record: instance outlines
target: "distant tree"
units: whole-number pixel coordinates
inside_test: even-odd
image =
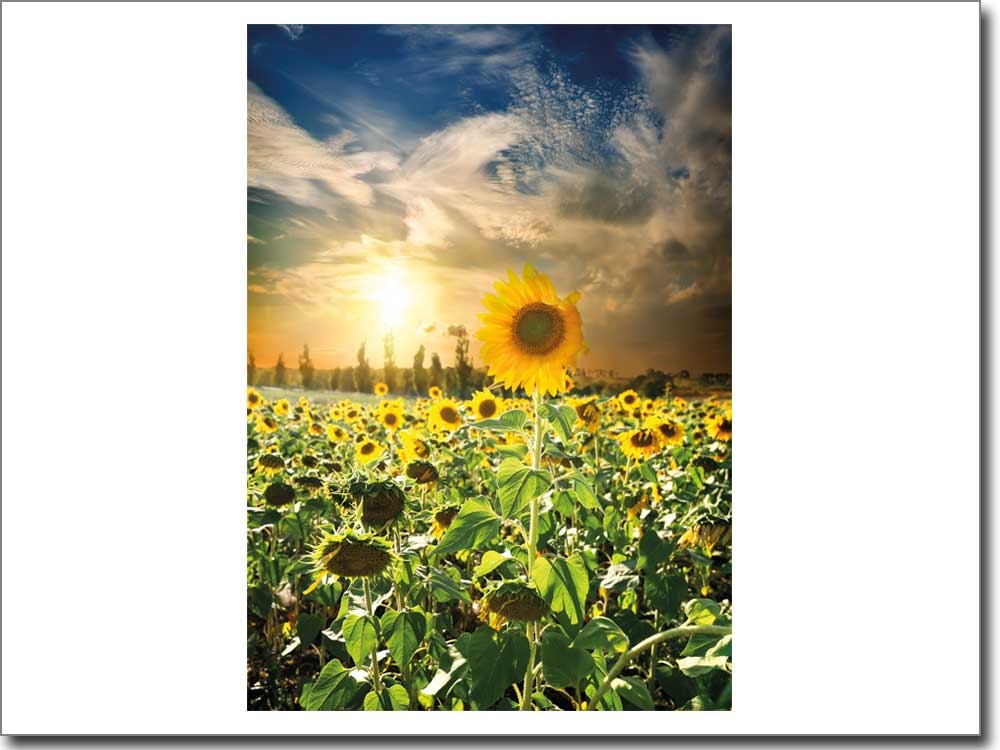
[[[248,351],[247,374],[247,383],[251,386],[256,384],[256,369],[255,358],[252,351]]]
[[[678,373],[678,377],[682,379],[690,379],[690,373],[687,369],[683,369]]]
[[[338,386],[338,390],[348,392],[353,391],[355,387],[354,380],[355,375],[353,366],[342,369]]]
[[[273,383],[275,387],[282,387],[285,385],[287,376],[286,371],[286,366],[283,360],[283,353],[279,353],[278,359],[274,369],[274,378]]]
[[[417,395],[426,395],[429,383],[428,373],[424,366],[425,348],[422,344],[414,355],[412,374],[413,387]]]
[[[391,331],[385,335],[383,343],[384,347],[384,357],[383,378],[391,393],[397,392],[398,387],[397,379],[398,377],[398,371],[394,359],[394,338]]]
[[[356,391],[362,393],[371,393],[373,388],[373,380],[371,367],[366,357],[366,342],[361,344],[357,354],[358,365],[354,370],[354,386]]]
[[[303,388],[308,390],[313,388],[315,373],[315,367],[310,357],[308,344],[305,344],[302,354],[299,355],[299,369]]]
[[[444,381],[443,390],[450,395],[458,394],[458,379],[456,369],[453,367],[449,367],[444,369]]]
[[[469,348],[470,344],[467,329],[463,326],[454,326],[449,328],[449,332],[453,332],[457,339],[456,349],[455,378],[455,387],[454,392],[463,398],[468,398],[471,394],[470,384],[471,386],[472,365],[469,355]]]
[[[432,386],[437,386],[441,388],[445,387],[444,370],[439,355],[435,352],[431,358],[430,374],[429,383]]]
[[[401,389],[403,393],[410,395],[419,395],[415,385],[413,369],[407,368],[401,371]]]
[[[341,368],[337,367],[331,372],[330,377],[330,388],[333,390],[337,390],[340,388]]]

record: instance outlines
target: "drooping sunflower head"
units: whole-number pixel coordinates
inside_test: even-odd
[[[432,399],[437,399],[441,398],[443,394],[442,390],[439,386],[431,385],[428,391],[428,396]]]
[[[391,544],[377,537],[349,534],[335,535],[325,531],[323,538],[313,547],[309,557],[313,569],[318,575],[312,586],[303,593],[308,594],[315,589],[327,574],[346,577],[368,577],[380,574],[389,566],[394,557]]]
[[[438,511],[434,514],[434,521],[431,528],[431,534],[436,537],[440,538],[445,532],[459,512],[458,506],[451,506]]]
[[[497,417],[501,412],[503,407],[502,398],[495,396],[492,392],[487,389],[483,389],[473,395],[473,397],[469,405],[474,419],[478,421]]]
[[[639,459],[653,455],[660,451],[660,444],[656,433],[652,430],[643,428],[629,431],[622,434],[618,438],[622,449],[627,457]]]
[[[367,464],[379,457],[384,451],[384,447],[368,438],[363,438],[356,443],[355,454],[359,463],[363,464]]]
[[[462,425],[462,417],[457,403],[453,399],[445,398],[441,398],[432,403],[428,419],[430,429],[434,431],[441,431],[450,432],[455,430]]]
[[[480,611],[480,617],[485,617],[489,615],[496,615],[506,620],[539,621],[549,610],[548,605],[535,589],[518,582],[507,581],[485,593]]]
[[[322,436],[324,433],[324,428],[320,423],[312,420],[309,424],[308,431],[310,435],[317,436]]]
[[[402,445],[400,452],[400,458],[405,462],[409,462],[420,459],[427,459],[430,455],[430,447],[424,440],[419,437],[411,430],[404,430],[397,433]]]
[[[661,445],[668,446],[679,445],[683,443],[684,437],[684,430],[681,424],[667,417],[657,416],[653,415],[646,419],[645,426],[654,432]]]
[[[574,406],[577,413],[578,421],[584,425],[590,434],[595,434],[599,428],[601,420],[601,414],[596,404],[596,399],[592,399],[578,403]]]
[[[341,426],[333,424],[327,424],[327,436],[329,441],[336,443],[343,442],[349,438],[349,434]]]
[[[285,467],[285,463],[282,457],[276,453],[264,453],[258,457],[257,463],[259,467],[265,475],[272,475],[282,471]]]
[[[438,480],[439,475],[435,467],[430,463],[426,461],[417,461],[409,463],[406,468],[406,475],[418,484],[427,484]]]
[[[274,416],[268,415],[264,415],[258,417],[257,424],[257,428],[259,432],[266,433],[274,433],[278,428],[278,423]]]
[[[362,522],[367,526],[381,526],[398,518],[402,511],[405,503],[405,493],[399,485],[392,481],[375,482],[371,483],[360,481],[352,484],[350,488],[351,493],[361,504]]]
[[[307,475],[296,478],[296,483],[305,490],[312,495],[315,495],[323,490],[325,486],[322,480],[318,477],[311,475]]]
[[[295,499],[295,491],[293,487],[287,484],[280,482],[274,482],[265,489],[264,496],[265,502],[271,506],[281,506],[291,504]]]
[[[580,315],[576,305],[580,296],[577,291],[562,299],[558,297],[550,280],[527,263],[522,278],[509,270],[507,280],[494,283],[497,294],[486,294],[482,301],[488,312],[479,315],[485,325],[475,335],[484,342],[481,353],[489,368],[488,374],[510,389],[524,388],[529,394],[537,388],[552,395],[565,390],[565,369],[575,367],[578,357],[585,349]]]
[[[377,382],[374,386],[374,394],[377,396],[382,397],[388,394],[389,388],[387,384],[383,382]]]
[[[393,431],[397,430],[403,425],[405,412],[402,400],[399,399],[394,401],[382,401],[375,413],[376,418],[383,426],[386,430]]]
[[[290,405],[287,399],[281,399],[275,402],[273,409],[274,413],[278,416],[287,416],[290,411]]]

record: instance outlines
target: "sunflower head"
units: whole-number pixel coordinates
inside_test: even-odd
[[[377,537],[350,534],[336,535],[325,532],[324,536],[312,550],[309,557],[314,570],[319,576],[314,584],[305,593],[311,592],[319,583],[326,574],[347,577],[370,577],[383,572],[393,560],[392,546],[387,542]]]
[[[438,511],[434,514],[434,521],[431,528],[431,534],[436,537],[440,538],[445,532],[459,512],[458,506],[451,506]]]
[[[382,401],[375,413],[375,417],[383,426],[387,430],[393,431],[398,429],[403,425],[404,419],[404,407],[401,399],[393,401]]]
[[[281,399],[274,403],[273,409],[275,414],[279,416],[287,416],[290,411],[290,405],[287,399]]]
[[[407,463],[419,459],[427,459],[430,455],[430,446],[412,431],[405,430],[397,433],[402,445],[400,452],[400,456],[403,461]]]
[[[266,434],[275,432],[278,428],[278,423],[275,417],[268,415],[258,416],[257,423],[257,430]]]
[[[576,404],[575,409],[577,413],[578,421],[592,434],[596,433],[599,428],[601,420],[601,414],[596,404],[596,398]]]
[[[363,464],[367,464],[379,457],[384,451],[384,447],[368,438],[359,435],[360,440],[356,443],[355,454],[359,463]]]
[[[732,437],[732,414],[730,410],[727,410],[723,413],[714,415],[708,418],[705,423],[706,429],[709,435],[714,439],[720,441],[729,441]]]
[[[332,424],[327,424],[327,436],[329,441],[337,443],[339,442],[343,442],[349,438],[349,434],[341,426]]]
[[[507,280],[494,283],[497,294],[486,294],[482,301],[488,312],[479,315],[485,325],[475,335],[484,342],[481,353],[495,381],[512,390],[522,387],[529,393],[537,389],[554,395],[567,387],[565,369],[575,367],[578,357],[585,349],[582,331],[582,322],[576,306],[580,296],[577,291],[562,299],[558,297],[550,280],[527,263],[522,278],[509,270]]]
[[[481,618],[493,613],[506,620],[539,621],[549,610],[548,605],[536,590],[521,583],[507,581],[492,589],[485,594],[480,612]]]
[[[623,411],[630,412],[636,407],[640,400],[638,394],[632,389],[628,389],[618,395],[617,399]]]
[[[682,445],[684,438],[684,431],[683,427],[680,423],[665,417],[650,416],[645,422],[645,426],[656,434],[658,441],[664,446]]]
[[[297,484],[311,494],[314,495],[319,492],[324,488],[324,483],[320,478],[310,475],[299,477],[295,480]]]
[[[247,407],[248,411],[251,411],[262,405],[264,401],[260,393],[252,387],[247,389]]]
[[[377,382],[374,386],[374,395],[381,397],[387,395],[389,391],[389,388],[387,384],[383,382]]]
[[[313,421],[309,423],[308,431],[310,435],[317,436],[322,436],[324,433],[324,427],[318,422]]]
[[[428,392],[428,396],[432,399],[437,399],[441,398],[443,394],[442,389],[438,386],[434,385],[429,388]]]
[[[626,432],[619,436],[619,442],[626,456],[639,459],[653,455],[660,451],[660,443],[656,433],[649,429],[642,428]]]
[[[394,482],[388,481],[370,483],[362,481],[355,482],[350,487],[350,492],[355,499],[361,501],[362,522],[369,526],[381,526],[396,519],[402,512],[405,501],[405,494],[401,487]]]
[[[451,432],[455,430],[462,425],[462,418],[457,402],[449,398],[441,398],[434,401],[430,408],[429,421],[429,428],[434,431]]]
[[[285,463],[283,459],[279,454],[273,453],[265,453],[258,457],[257,462],[258,466],[266,475],[270,475],[279,472],[285,468]]]
[[[264,496],[265,501],[268,505],[275,506],[285,506],[295,501],[295,492],[294,488],[287,484],[280,482],[274,482],[265,489]]]
[[[427,484],[438,480],[439,475],[435,467],[430,463],[426,461],[416,461],[408,464],[406,468],[406,475],[418,484]]]
[[[474,419],[478,421],[497,417],[501,412],[503,408],[503,400],[487,389],[483,389],[474,394],[469,406]]]

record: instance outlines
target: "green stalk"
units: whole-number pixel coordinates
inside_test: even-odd
[[[382,687],[378,664],[378,656],[377,658],[378,647],[377,642],[372,649],[372,670],[373,684],[376,694],[382,693]],[[362,578],[366,609],[369,616],[374,617],[373,612],[369,582],[367,577]]]
[[[731,626],[682,626],[655,634],[642,641],[634,647],[621,655],[599,686],[592,700],[587,706],[587,710],[593,710],[600,702],[609,689],[612,682],[621,673],[631,660],[646,650],[672,638],[697,635],[712,635],[723,636],[731,634],[732,630]]]
[[[536,655],[537,627],[533,627],[531,623],[526,623],[526,633],[529,639],[529,659],[524,680],[524,687],[520,710],[525,711],[531,710],[532,703],[531,699],[532,693],[534,663]],[[532,583],[532,572],[534,560],[537,554],[539,498],[535,496],[530,503],[530,522],[527,543],[527,575],[528,583]],[[540,414],[541,394],[536,385],[533,397],[535,419],[532,456],[532,469],[537,470],[541,468],[542,440],[542,420]]]

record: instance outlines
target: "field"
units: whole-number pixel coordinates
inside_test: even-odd
[[[583,399],[572,392],[507,400],[485,389],[466,401],[439,394],[406,400],[387,394],[294,398],[290,392],[250,389],[247,407],[248,709],[262,710],[729,710],[731,703],[731,406],[723,399],[643,398],[632,391]]]

